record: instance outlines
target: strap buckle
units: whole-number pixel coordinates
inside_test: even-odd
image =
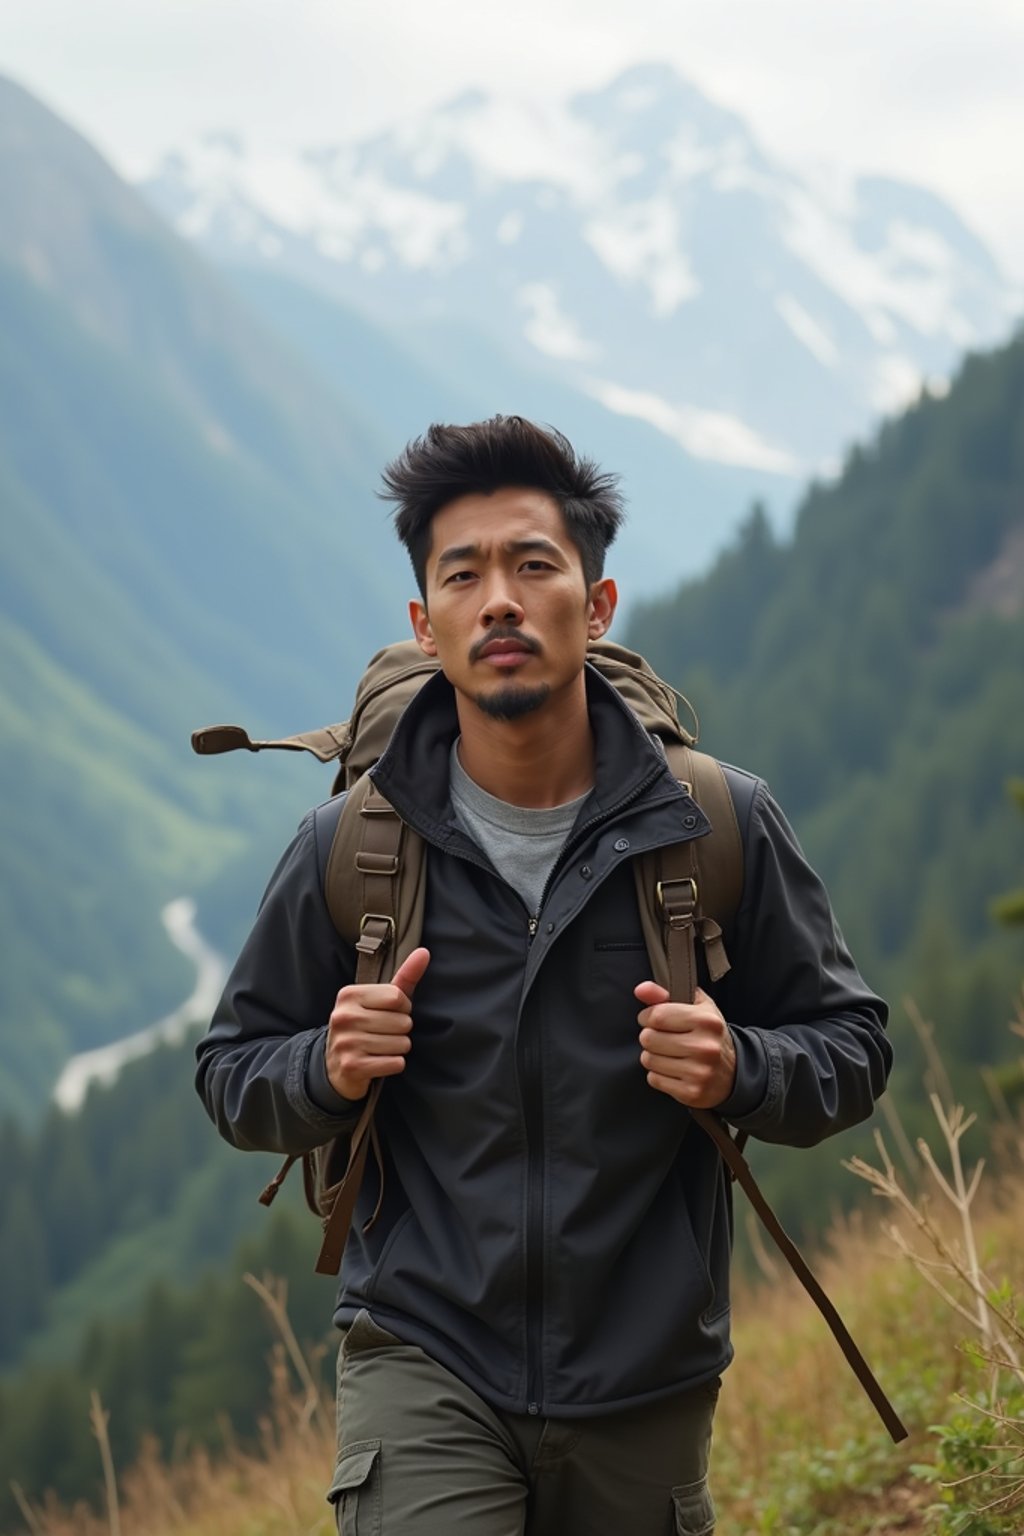
[[[360,923],[360,936],[355,946],[358,951],[371,956],[376,955],[384,947],[392,944],[395,938],[395,923],[393,918],[387,915],[369,912],[362,915]],[[374,931],[368,931],[372,923]]]
[[[670,920],[682,911],[691,915],[696,908],[698,899],[698,887],[696,879],[691,876],[682,879],[667,881],[658,881],[656,885],[656,895],[659,906]],[[685,895],[682,888],[687,888]]]

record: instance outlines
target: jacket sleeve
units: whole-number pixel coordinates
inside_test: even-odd
[[[338,801],[307,814],[273,874],[252,929],[231,972],[208,1031],[197,1047],[197,1089],[221,1136],[242,1149],[302,1153],[354,1127],[361,1106],[336,1095],[327,1078],[325,1060],[327,1024],[339,989],[354,979],[354,953],[336,931],[324,901],[320,849],[329,842],[337,817]]]
[[[734,1092],[718,1111],[737,1128],[766,1141],[807,1147],[867,1118],[885,1087],[893,1055],[886,1031],[888,1008],[864,983],[840,934],[823,884],[807,862],[793,832],[762,781],[757,783],[750,803],[745,846],[745,881],[733,939],[732,969],[719,996],[737,1047],[737,1074]]]

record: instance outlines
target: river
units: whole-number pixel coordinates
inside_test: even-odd
[[[114,1080],[125,1063],[143,1056],[160,1044],[180,1044],[193,1024],[209,1019],[222,990],[227,968],[223,957],[204,940],[196,926],[196,906],[192,899],[183,896],[170,902],[162,909],[161,918],[170,940],[195,966],[195,982],[192,992],[178,1008],[152,1025],[108,1045],[75,1055],[65,1064],[54,1090],[53,1099],[66,1111],[78,1110],[92,1082],[107,1084]]]

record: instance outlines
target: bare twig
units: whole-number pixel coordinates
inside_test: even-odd
[[[915,1153],[905,1130],[894,1100],[891,1094],[885,1093],[879,1101],[879,1107],[890,1134],[903,1160],[909,1175],[916,1183],[921,1171],[920,1161]]]
[[[301,1414],[302,1423],[307,1424],[316,1418],[326,1422],[326,1410],[321,1391],[294,1334],[287,1311],[287,1285],[285,1281],[268,1276],[261,1281],[249,1272],[242,1276],[246,1284],[257,1294],[269,1311],[293,1366],[306,1393],[306,1397]]]
[[[103,1409],[99,1394],[93,1389],[90,1394],[90,1421],[99,1446],[104,1478],[110,1536],[121,1536],[120,1515],[116,1479],[108,1432],[109,1412]]]
[[[978,1167],[967,1180],[959,1153],[959,1140],[974,1121],[958,1105],[947,1114],[933,1095],[932,1103],[951,1154],[952,1178],[942,1175],[926,1142],[919,1141],[920,1152],[945,1196],[959,1213],[967,1251],[963,1254],[949,1242],[933,1220],[928,1199],[922,1195],[916,1202],[904,1190],[880,1132],[874,1132],[881,1168],[877,1168],[858,1157],[846,1161],[843,1166],[870,1184],[874,1194],[893,1202],[923,1235],[940,1260],[938,1264],[917,1252],[897,1228],[889,1228],[889,1237],[947,1303],[976,1330],[987,1353],[997,1345],[1013,1363],[1011,1368],[1024,1381],[1024,1372],[1011,1339],[1024,1342],[1019,1324],[1010,1308],[1002,1307],[993,1299],[992,1288],[978,1262],[970,1209],[979,1185],[980,1173]],[[972,1311],[935,1279],[935,1269],[955,1274],[970,1293],[973,1303]]]
[[[16,1481],[11,1481],[10,1486],[13,1497],[26,1524],[32,1536],[43,1536],[43,1527],[36,1512],[27,1499],[22,1488]]]
[[[937,1092],[944,1103],[954,1103],[955,1098],[945,1066],[935,1042],[935,1031],[933,1023],[922,1015],[915,1001],[909,997],[903,997],[904,1008],[918,1037],[926,1062],[926,1084],[932,1092]]]
[[[979,1070],[982,1081],[998,1118],[1003,1126],[1011,1126],[1015,1124],[1015,1120],[1008,1103],[1004,1092],[996,1074],[990,1066],[982,1065]]]
[[[953,1192],[948,1188],[923,1141],[919,1143],[919,1149],[933,1174],[960,1216],[971,1286],[977,1298],[977,1325],[986,1349],[991,1346],[991,1330],[986,1287],[982,1284],[970,1208],[979,1187],[984,1161],[980,1159],[968,1185],[965,1181],[960,1149],[961,1138],[975,1122],[976,1115],[965,1116],[962,1106],[956,1105],[947,1113],[937,1095],[931,1094],[931,1104],[947,1144],[953,1175]]]

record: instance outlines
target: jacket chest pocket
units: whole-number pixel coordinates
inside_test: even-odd
[[[633,985],[651,977],[652,973],[647,949],[641,932],[631,932],[629,925],[623,924],[619,931],[599,932],[592,940],[583,991],[593,991],[592,1005],[597,1006],[600,1001],[615,996],[630,1001]]]
[[[334,1505],[339,1536],[382,1536],[382,1499],[380,1481],[380,1440],[369,1440],[356,1443],[346,1449],[338,1461],[328,1496],[328,1502]]]

